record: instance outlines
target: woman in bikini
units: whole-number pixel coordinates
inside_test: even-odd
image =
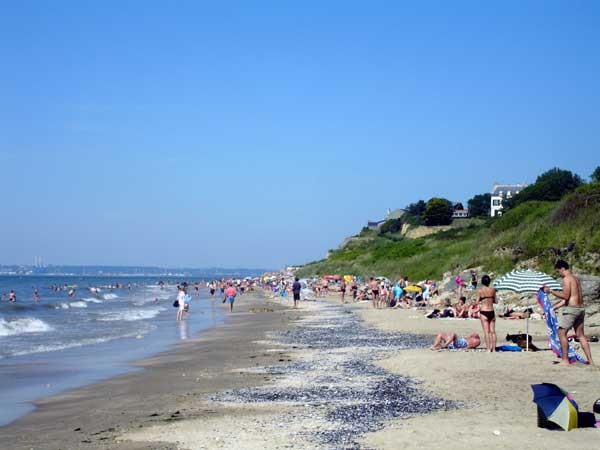
[[[495,324],[496,322],[494,308],[493,306],[496,301],[496,290],[490,287],[491,280],[488,275],[484,275],[481,280],[483,287],[477,291],[477,298],[476,302],[480,307],[479,313],[485,339],[487,352],[495,352],[496,340]]]

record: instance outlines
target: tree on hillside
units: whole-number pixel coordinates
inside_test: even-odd
[[[476,217],[486,217],[490,215],[491,193],[485,193],[483,194],[479,194],[468,200],[467,204],[471,216]]]
[[[392,219],[385,221],[381,226],[379,230],[380,235],[381,234],[390,233],[394,233],[398,232],[402,230],[403,223],[402,223],[401,219]]]
[[[448,225],[452,222],[453,206],[449,200],[441,198],[432,198],[427,203],[426,208],[423,214],[423,218],[427,226],[444,225]]]
[[[555,201],[559,200],[565,195],[573,191],[582,184],[582,180],[580,176],[569,171],[557,168],[553,168],[537,177],[536,182],[522,190],[521,192],[504,203],[504,208],[510,208],[527,201]]]
[[[410,214],[414,216],[420,217],[424,213],[426,208],[426,204],[424,200],[420,200],[415,203],[411,203],[406,207],[406,211]]]
[[[600,182],[600,166],[598,166],[591,175],[590,177],[593,183],[594,182]]]

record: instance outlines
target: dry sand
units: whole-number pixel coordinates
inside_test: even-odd
[[[391,372],[411,376],[423,381],[423,388],[444,398],[466,402],[464,409],[393,421],[385,429],[365,436],[362,441],[367,448],[387,449],[437,448],[454,449],[475,448],[498,449],[600,449],[600,428],[575,429],[569,432],[553,431],[537,428],[536,408],[532,401],[531,384],[546,382],[554,383],[571,392],[583,412],[591,412],[593,402],[600,397],[600,370],[596,367],[590,367],[577,364],[565,368],[556,365],[557,358],[549,351],[513,353],[455,352],[418,349],[399,352],[390,358],[380,361],[380,365]],[[473,331],[480,332],[481,325],[475,320],[443,320],[427,319],[412,310],[375,310],[357,304],[361,317],[368,323],[384,330],[431,334],[441,331],[452,331],[464,336]],[[505,334],[525,332],[525,320],[497,320],[498,344],[504,343]],[[546,349],[547,337],[544,321],[530,321],[530,332],[534,337],[534,344]],[[600,360],[600,346],[592,343],[592,354]]]

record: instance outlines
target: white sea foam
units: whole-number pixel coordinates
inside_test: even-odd
[[[88,306],[86,302],[84,301],[76,301],[70,303],[69,306],[73,308],[87,308]]]
[[[141,309],[133,309],[133,308],[121,311],[109,312],[104,313],[100,313],[99,321],[136,321],[148,319],[155,317],[162,311],[163,311],[167,308],[160,307],[155,308]]]
[[[103,303],[102,301],[96,298],[84,298],[82,299],[84,302],[93,303]]]
[[[69,304],[67,303],[59,303],[54,306],[55,309],[69,309]]]
[[[36,353],[50,352],[96,344],[102,343],[122,338],[130,338],[145,334],[156,328],[153,326],[149,326],[139,330],[138,330],[122,335],[83,339],[76,341],[65,343],[43,345],[39,345],[10,353],[10,356],[18,356]]]
[[[118,295],[117,295],[113,293],[106,293],[108,294],[104,294],[103,297],[106,300],[112,300],[118,298]]]
[[[7,321],[4,319],[0,318],[0,336],[10,336],[28,333],[35,333],[51,331],[53,328],[41,320],[34,318],[21,318]]]

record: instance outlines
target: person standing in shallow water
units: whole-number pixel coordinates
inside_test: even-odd
[[[561,345],[562,356],[560,365],[569,365],[568,350],[568,343],[567,334],[569,329],[573,328],[588,361],[590,365],[594,364],[591,353],[590,347],[584,332],[584,323],[585,311],[580,280],[572,274],[569,268],[569,264],[563,260],[558,260],[555,265],[555,269],[563,279],[563,289],[561,293],[550,289],[546,286],[544,288],[545,292],[550,293],[562,300],[552,306],[555,311],[560,308],[563,308],[562,315],[559,320],[558,327],[559,325],[558,334]]]
[[[177,299],[178,303],[177,320],[177,321],[181,321],[183,319],[183,315],[185,307],[185,297],[186,293],[184,289],[182,287],[178,289],[178,294]]]
[[[494,352],[496,347],[496,341],[497,339],[495,329],[496,320],[495,316],[494,305],[496,302],[496,290],[490,287],[491,280],[488,275],[484,275],[481,279],[483,287],[477,291],[476,302],[480,308],[479,312],[486,345],[486,350],[489,352]]]
[[[232,283],[229,283],[227,288],[225,289],[223,302],[227,301],[229,304],[230,308],[230,312],[233,312],[233,307],[235,299],[237,295],[237,290],[233,287]]]

